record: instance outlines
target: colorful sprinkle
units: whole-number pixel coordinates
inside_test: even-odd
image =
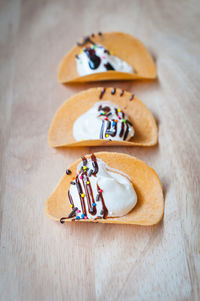
[[[102,193],[104,191],[101,189],[97,192]]]
[[[76,216],[76,219],[79,220],[81,218],[78,216]]]
[[[88,217],[86,216],[84,216],[84,219],[88,219]]]
[[[107,134],[104,136],[109,137],[109,135]]]
[[[118,123],[118,120],[117,119],[113,120],[117,123]]]
[[[123,123],[126,123],[126,121],[127,120],[123,119]]]
[[[90,184],[89,180],[88,182],[87,180],[87,184]]]
[[[87,166],[83,166],[84,171],[86,168],[87,170]]]
[[[106,116],[104,120],[108,120],[108,116],[107,118]]]
[[[80,179],[83,179],[83,176],[81,174]]]
[[[121,119],[121,118],[118,114],[118,118]]]
[[[71,209],[73,206],[71,203],[70,205]]]
[[[81,214],[81,215],[82,220],[85,216],[84,214]]]
[[[83,193],[82,192],[81,197],[85,197],[85,194]]]
[[[96,203],[93,203],[92,206],[95,207],[96,205]]]
[[[118,112],[121,112],[121,109],[117,109]]]
[[[116,124],[116,122],[114,120],[112,124],[113,124],[114,127]]]
[[[77,210],[77,213],[80,213],[81,211],[82,210]]]

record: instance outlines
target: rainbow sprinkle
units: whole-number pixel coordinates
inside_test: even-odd
[[[85,197],[85,194],[83,193],[82,192],[81,197]]]

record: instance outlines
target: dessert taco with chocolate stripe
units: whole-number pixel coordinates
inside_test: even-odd
[[[55,115],[50,128],[48,136],[49,144],[53,147],[60,147],[64,146],[68,147],[87,146],[111,146],[115,145],[134,146],[151,146],[157,144],[158,138],[158,129],[154,118],[152,114],[142,102],[132,94],[123,90],[114,88],[91,88],[91,89],[83,91],[73,96],[64,103],[58,110]]]
[[[75,82],[83,82],[109,80],[123,80],[146,79],[152,79],[156,78],[156,67],[151,55],[142,43],[137,39],[128,34],[117,32],[100,33],[94,34],[86,37],[74,47],[72,49],[62,60],[59,66],[58,73],[58,81],[62,83]]]
[[[104,152],[100,152],[91,155],[87,155],[72,164],[66,172],[56,189],[48,199],[45,206],[45,211],[48,217],[54,220],[62,223],[75,221],[125,224],[150,225],[156,224],[162,219],[164,212],[164,199],[161,184],[156,172],[142,161],[128,155],[120,153]]]

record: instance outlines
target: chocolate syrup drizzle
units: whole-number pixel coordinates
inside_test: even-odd
[[[106,69],[107,70],[115,70],[113,66],[108,62],[109,63],[104,64],[104,66]]]
[[[101,200],[103,209],[101,210],[104,211],[100,213],[103,215],[103,218],[106,218],[108,214],[108,210],[105,204],[104,199],[102,193],[101,191],[100,193],[101,190],[98,184],[97,183],[97,188],[99,192],[99,197]]]
[[[106,90],[106,88],[102,88],[101,92],[99,96],[99,99],[102,99],[104,94]]]
[[[90,39],[90,36],[86,36],[83,40],[83,42],[82,43],[78,42],[77,41],[77,45],[81,47],[88,43],[89,42],[94,45],[96,43],[94,42]],[[102,36],[102,32],[98,32],[98,35],[101,36]],[[95,37],[95,34],[93,33],[92,32],[91,37]]]
[[[95,198],[93,192],[92,187],[89,180],[89,174],[90,172],[90,176],[96,176],[99,170],[97,160],[94,154],[92,154],[91,157],[93,169],[88,170],[88,168],[83,169],[83,166],[87,166],[87,161],[86,157],[82,156],[83,165],[79,174],[79,175],[76,175],[75,182],[79,196],[83,215],[87,218],[87,212],[85,202],[85,198],[89,209],[89,213],[94,216],[97,212],[96,206],[96,202],[97,202],[101,201],[102,205],[102,209],[100,214],[105,218],[106,218],[108,214],[108,210],[105,204],[103,196],[103,192],[100,188],[98,184],[97,185],[97,190],[98,192]],[[73,200],[69,190],[68,195],[70,203],[72,206],[72,212],[67,216],[69,217],[62,217],[60,220],[61,223],[64,223],[66,219],[68,219],[74,217],[78,208],[74,206]],[[83,192],[79,179],[81,174],[82,178],[82,184],[85,190],[85,193],[83,197]],[[101,216],[97,218],[102,218]],[[71,219],[74,220],[76,219]]]
[[[82,43],[78,42],[77,43],[78,46],[81,47],[87,44],[87,43],[91,43],[91,44],[95,45],[95,42],[92,41],[89,36],[86,36],[83,40],[83,42]]]
[[[101,61],[100,57],[95,54],[95,50],[88,47],[87,46],[84,50],[84,51],[86,54],[89,60],[88,62],[90,69],[94,70],[98,68],[101,62]]]
[[[126,140],[128,136],[130,126],[132,126],[132,124],[127,118],[125,121],[125,113],[122,111],[118,112],[117,108],[113,109],[115,110],[116,118],[114,119],[109,120],[107,117],[109,117],[112,113],[110,112],[111,110],[112,109],[108,106],[104,106],[100,105],[97,110],[101,112],[99,116],[97,117],[105,117],[108,119],[102,119],[102,123],[100,133],[100,139],[102,139],[109,138],[105,136],[108,135],[112,137],[114,137],[118,134],[117,133],[118,126],[121,126],[119,133],[119,137],[122,138],[123,136],[123,140]],[[111,93],[111,94],[115,94],[116,90],[114,87]],[[117,118],[119,119],[123,119],[123,122],[118,122]]]

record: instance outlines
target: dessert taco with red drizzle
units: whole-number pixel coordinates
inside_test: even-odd
[[[119,153],[100,152],[90,155],[83,156],[80,160],[73,163],[67,170],[61,181],[56,189],[46,202],[45,209],[46,214],[52,219],[62,223],[75,221],[125,224],[152,225],[156,224],[162,219],[164,211],[164,199],[160,181],[154,170],[148,166],[142,161],[128,155]]]
[[[151,146],[157,144],[158,138],[158,129],[154,118],[152,114],[140,100],[132,94],[123,90],[114,88],[93,88],[88,90],[78,93],[66,101],[57,111],[51,125],[48,136],[49,144],[53,147],[60,147],[64,146],[68,147],[85,146],[99,146],[103,145],[108,146],[118,145],[131,146]]]
[[[58,76],[58,81],[62,83],[76,82],[100,81],[105,80],[130,80],[146,78],[147,79],[152,79],[156,78],[156,67],[151,55],[142,43],[137,39],[128,34],[117,32],[111,32],[103,33],[99,32],[98,34],[94,34],[86,37],[74,47],[72,49],[64,58],[59,65]]]

